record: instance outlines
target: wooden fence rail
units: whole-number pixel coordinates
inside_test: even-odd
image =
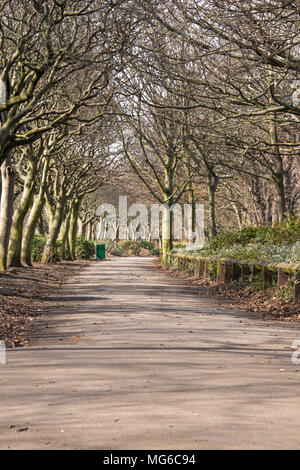
[[[233,282],[244,283],[248,281],[256,275],[261,274],[262,283],[261,288],[265,290],[275,285],[279,288],[283,286],[292,286],[294,293],[294,300],[300,300],[300,264],[272,263],[264,263],[257,261],[253,261],[229,259],[220,259],[213,257],[208,257],[204,258],[180,254],[169,254],[169,263],[179,269],[184,269],[192,272],[196,278],[211,279],[213,275],[213,265],[217,267],[214,276],[217,283],[222,283],[229,284]]]

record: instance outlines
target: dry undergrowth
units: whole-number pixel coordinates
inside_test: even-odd
[[[74,262],[65,262],[49,265],[44,265],[36,264],[30,268],[10,268],[5,272],[0,274],[0,340],[4,340],[7,347],[12,347],[23,346],[28,344],[30,332],[36,321],[41,315],[45,314],[43,297],[57,289],[69,276],[74,275],[78,269],[84,265],[85,261],[78,261]]]
[[[279,320],[292,321],[300,321],[300,302],[296,302],[283,298],[278,291],[271,289],[267,291],[256,290],[248,286],[242,287],[219,284],[210,281],[197,279],[193,276],[183,271],[174,270],[164,266],[159,266],[162,270],[167,272],[177,279],[187,280],[194,285],[199,287],[199,295],[210,297],[222,297],[231,300],[230,307],[249,311],[263,317],[267,317]]]

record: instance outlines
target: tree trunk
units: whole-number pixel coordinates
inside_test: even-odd
[[[78,217],[77,230],[77,235],[79,236],[83,236],[84,238],[84,234],[85,226],[83,222],[80,217]]]
[[[236,215],[238,226],[240,231],[243,227],[243,216],[242,212],[241,207],[239,207],[233,200],[231,204]]]
[[[42,257],[42,264],[52,263],[55,258],[56,254],[56,243],[62,222],[64,210],[64,206],[62,202],[58,201],[56,205],[55,211],[52,222],[50,226],[49,233],[45,247]]]
[[[194,190],[193,183],[194,182],[190,181],[188,187],[188,203],[191,205],[192,209],[192,231],[195,232],[196,226],[196,208]]]
[[[217,235],[216,221],[215,210],[215,196],[218,184],[218,177],[214,175],[210,174],[208,176],[208,181],[209,203],[209,208],[210,230],[210,237],[213,238]]]
[[[83,223],[80,231],[80,236],[85,237],[83,238],[87,239],[87,231],[88,223]]]
[[[92,228],[92,237],[91,241],[95,242],[94,241],[97,239],[97,224],[94,222],[93,221]]]
[[[67,211],[67,213],[63,222],[61,226],[59,237],[59,239],[62,245],[62,258],[66,260],[66,252],[68,249],[70,253],[70,247],[68,237],[69,228],[70,224],[70,211]]]
[[[12,221],[13,208],[14,196],[14,187],[15,173],[11,165],[10,157],[6,157],[8,158],[2,163],[1,168],[1,174],[2,184],[1,191],[0,214],[0,270],[3,271],[7,268],[7,260],[8,246]]]
[[[283,178],[283,174],[278,172],[275,183],[276,191],[276,202],[278,215],[277,218],[278,222],[281,222],[286,216],[286,203],[285,190]]]
[[[29,209],[32,202],[35,186],[36,162],[30,161],[30,169],[25,180],[24,187],[21,199],[18,206],[14,212],[12,222],[9,245],[8,252],[8,266],[21,266],[21,255],[22,243],[23,225],[24,219]]]
[[[46,235],[47,231],[45,221],[43,217],[43,213],[42,211],[38,219],[37,223],[37,227],[36,227],[39,234],[44,235]]]
[[[169,205],[165,204],[164,207],[163,211],[162,224],[162,264],[167,264],[168,260],[168,255],[172,248],[172,235],[171,216],[169,208]]]
[[[21,258],[22,262],[28,265],[28,266],[32,266],[31,258],[31,254],[33,239],[36,227],[42,215],[42,213],[45,203],[45,193],[49,163],[49,158],[45,158],[44,162],[41,181],[38,193],[34,199],[32,207],[27,221],[25,227],[22,241]]]
[[[72,203],[71,210],[70,222],[69,233],[69,237],[70,251],[71,259],[74,260],[76,259],[76,255],[75,250],[76,246],[76,242],[77,224],[79,213],[80,200],[76,200]]]
[[[276,167],[273,173],[274,177],[274,181],[276,189],[276,199],[278,214],[278,222],[281,222],[286,216],[286,201],[284,181],[284,177],[283,162],[282,157],[280,151],[278,135],[278,131],[276,114],[275,113],[271,115],[270,128],[270,142],[274,145],[275,159],[275,163]]]
[[[32,266],[31,253],[34,235],[37,224],[42,212],[45,202],[44,198],[39,196],[35,199],[32,207],[27,221],[25,227],[22,241],[21,258],[22,263],[29,265],[27,266]]]
[[[87,225],[87,233],[86,237],[88,241],[89,240],[90,241],[92,237],[92,222],[89,222]]]

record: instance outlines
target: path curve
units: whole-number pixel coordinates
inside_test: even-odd
[[[93,262],[67,283],[59,293],[45,299],[50,305],[50,314],[42,320],[32,346],[8,351],[8,364],[0,366],[0,448],[27,449],[215,449],[262,448],[291,449],[300,447],[299,425],[300,421],[299,390],[300,368],[291,362],[292,341],[300,338],[298,325],[254,320],[242,312],[232,312],[226,304],[198,295],[197,289],[158,271],[150,258],[114,258],[101,262]]]

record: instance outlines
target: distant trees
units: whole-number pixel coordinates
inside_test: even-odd
[[[227,209],[231,206],[240,223],[276,223],[289,215],[298,212],[297,199],[288,186],[298,172],[299,146],[298,128],[300,104],[297,88],[299,73],[299,11],[296,1],[270,2],[266,0],[251,2],[240,0],[222,2],[215,0],[204,2],[176,0],[144,2],[151,26],[160,31],[160,40],[156,40],[156,53],[153,39],[148,40],[144,49],[156,57],[156,65],[151,61],[153,80],[168,92],[174,93],[174,100],[166,104],[163,93],[155,98],[143,95],[143,100],[155,109],[173,109],[185,111],[189,124],[186,132],[189,136],[189,150],[194,161],[203,159],[203,149],[210,140],[209,160],[214,162],[219,173],[230,175],[243,186],[246,180],[247,191],[242,189],[245,199],[241,206],[240,194],[233,190],[230,196],[227,187],[227,178],[219,181],[215,197],[218,205],[218,193],[223,192],[230,200]],[[208,184],[209,200],[214,185]],[[247,217],[240,216],[247,206]],[[203,126],[203,116],[209,125]],[[175,83],[176,87],[170,87],[168,83]],[[221,216],[217,208],[216,219]],[[215,217],[213,210],[209,220]],[[211,143],[211,135],[216,137]],[[147,75],[151,76],[150,66]],[[254,203],[254,211],[250,208]]]
[[[94,193],[115,174],[115,168],[131,168],[132,174],[148,193],[150,198],[170,207],[178,201],[204,202],[206,206],[207,236],[214,237],[218,230],[232,226],[242,227],[248,224],[276,223],[299,212],[300,201],[299,172],[299,118],[300,114],[299,77],[299,9],[296,1],[208,0],[204,3],[193,0],[115,0],[66,0],[41,2],[33,0],[8,0],[0,8],[0,155],[1,175],[0,230],[0,269],[24,263],[30,265],[32,240],[39,224],[46,218],[47,240],[42,262],[52,261],[59,242],[63,254],[75,259],[75,238],[77,233],[92,237],[96,222]],[[172,221],[164,218],[164,257],[172,247]]]
[[[191,174],[184,174],[184,156],[185,152],[183,144],[183,125],[180,121],[181,117],[174,109],[159,110],[133,99],[130,103],[130,110],[131,116],[122,121],[120,137],[122,141],[124,153],[133,170],[152,195],[163,206],[162,229],[162,241],[163,259],[165,259],[172,246],[172,218],[169,211],[179,201],[186,190],[191,179]],[[143,90],[151,98],[160,93],[159,87],[153,87],[151,83],[147,84],[143,83]],[[171,103],[174,98],[173,94],[166,92],[164,98],[166,102]]]
[[[36,224],[42,210],[45,198],[57,200],[57,215],[50,213],[50,232],[56,233],[57,222],[61,216],[59,191],[63,193],[62,198],[66,196],[62,186],[54,195],[50,194],[49,183],[53,177],[53,166],[58,165],[61,169],[61,156],[66,154],[59,145],[72,146],[74,137],[89,133],[92,126],[98,128],[106,108],[111,100],[116,87],[115,77],[121,68],[125,46],[129,48],[134,24],[131,8],[124,0],[110,1],[77,1],[68,0],[41,2],[30,0],[11,0],[4,3],[0,10],[1,19],[0,36],[0,108],[1,116],[0,139],[0,163],[2,167],[2,183],[0,225],[0,269],[5,269],[8,261],[9,265],[19,265],[22,257],[30,264],[29,250]],[[12,221],[14,185],[16,177],[23,188],[19,207],[15,211]],[[29,210],[31,210],[24,233],[24,247],[22,248],[22,229],[24,220]],[[71,211],[75,211],[74,200],[71,204]],[[76,198],[82,200],[81,194]],[[95,186],[93,181],[90,189]]]

